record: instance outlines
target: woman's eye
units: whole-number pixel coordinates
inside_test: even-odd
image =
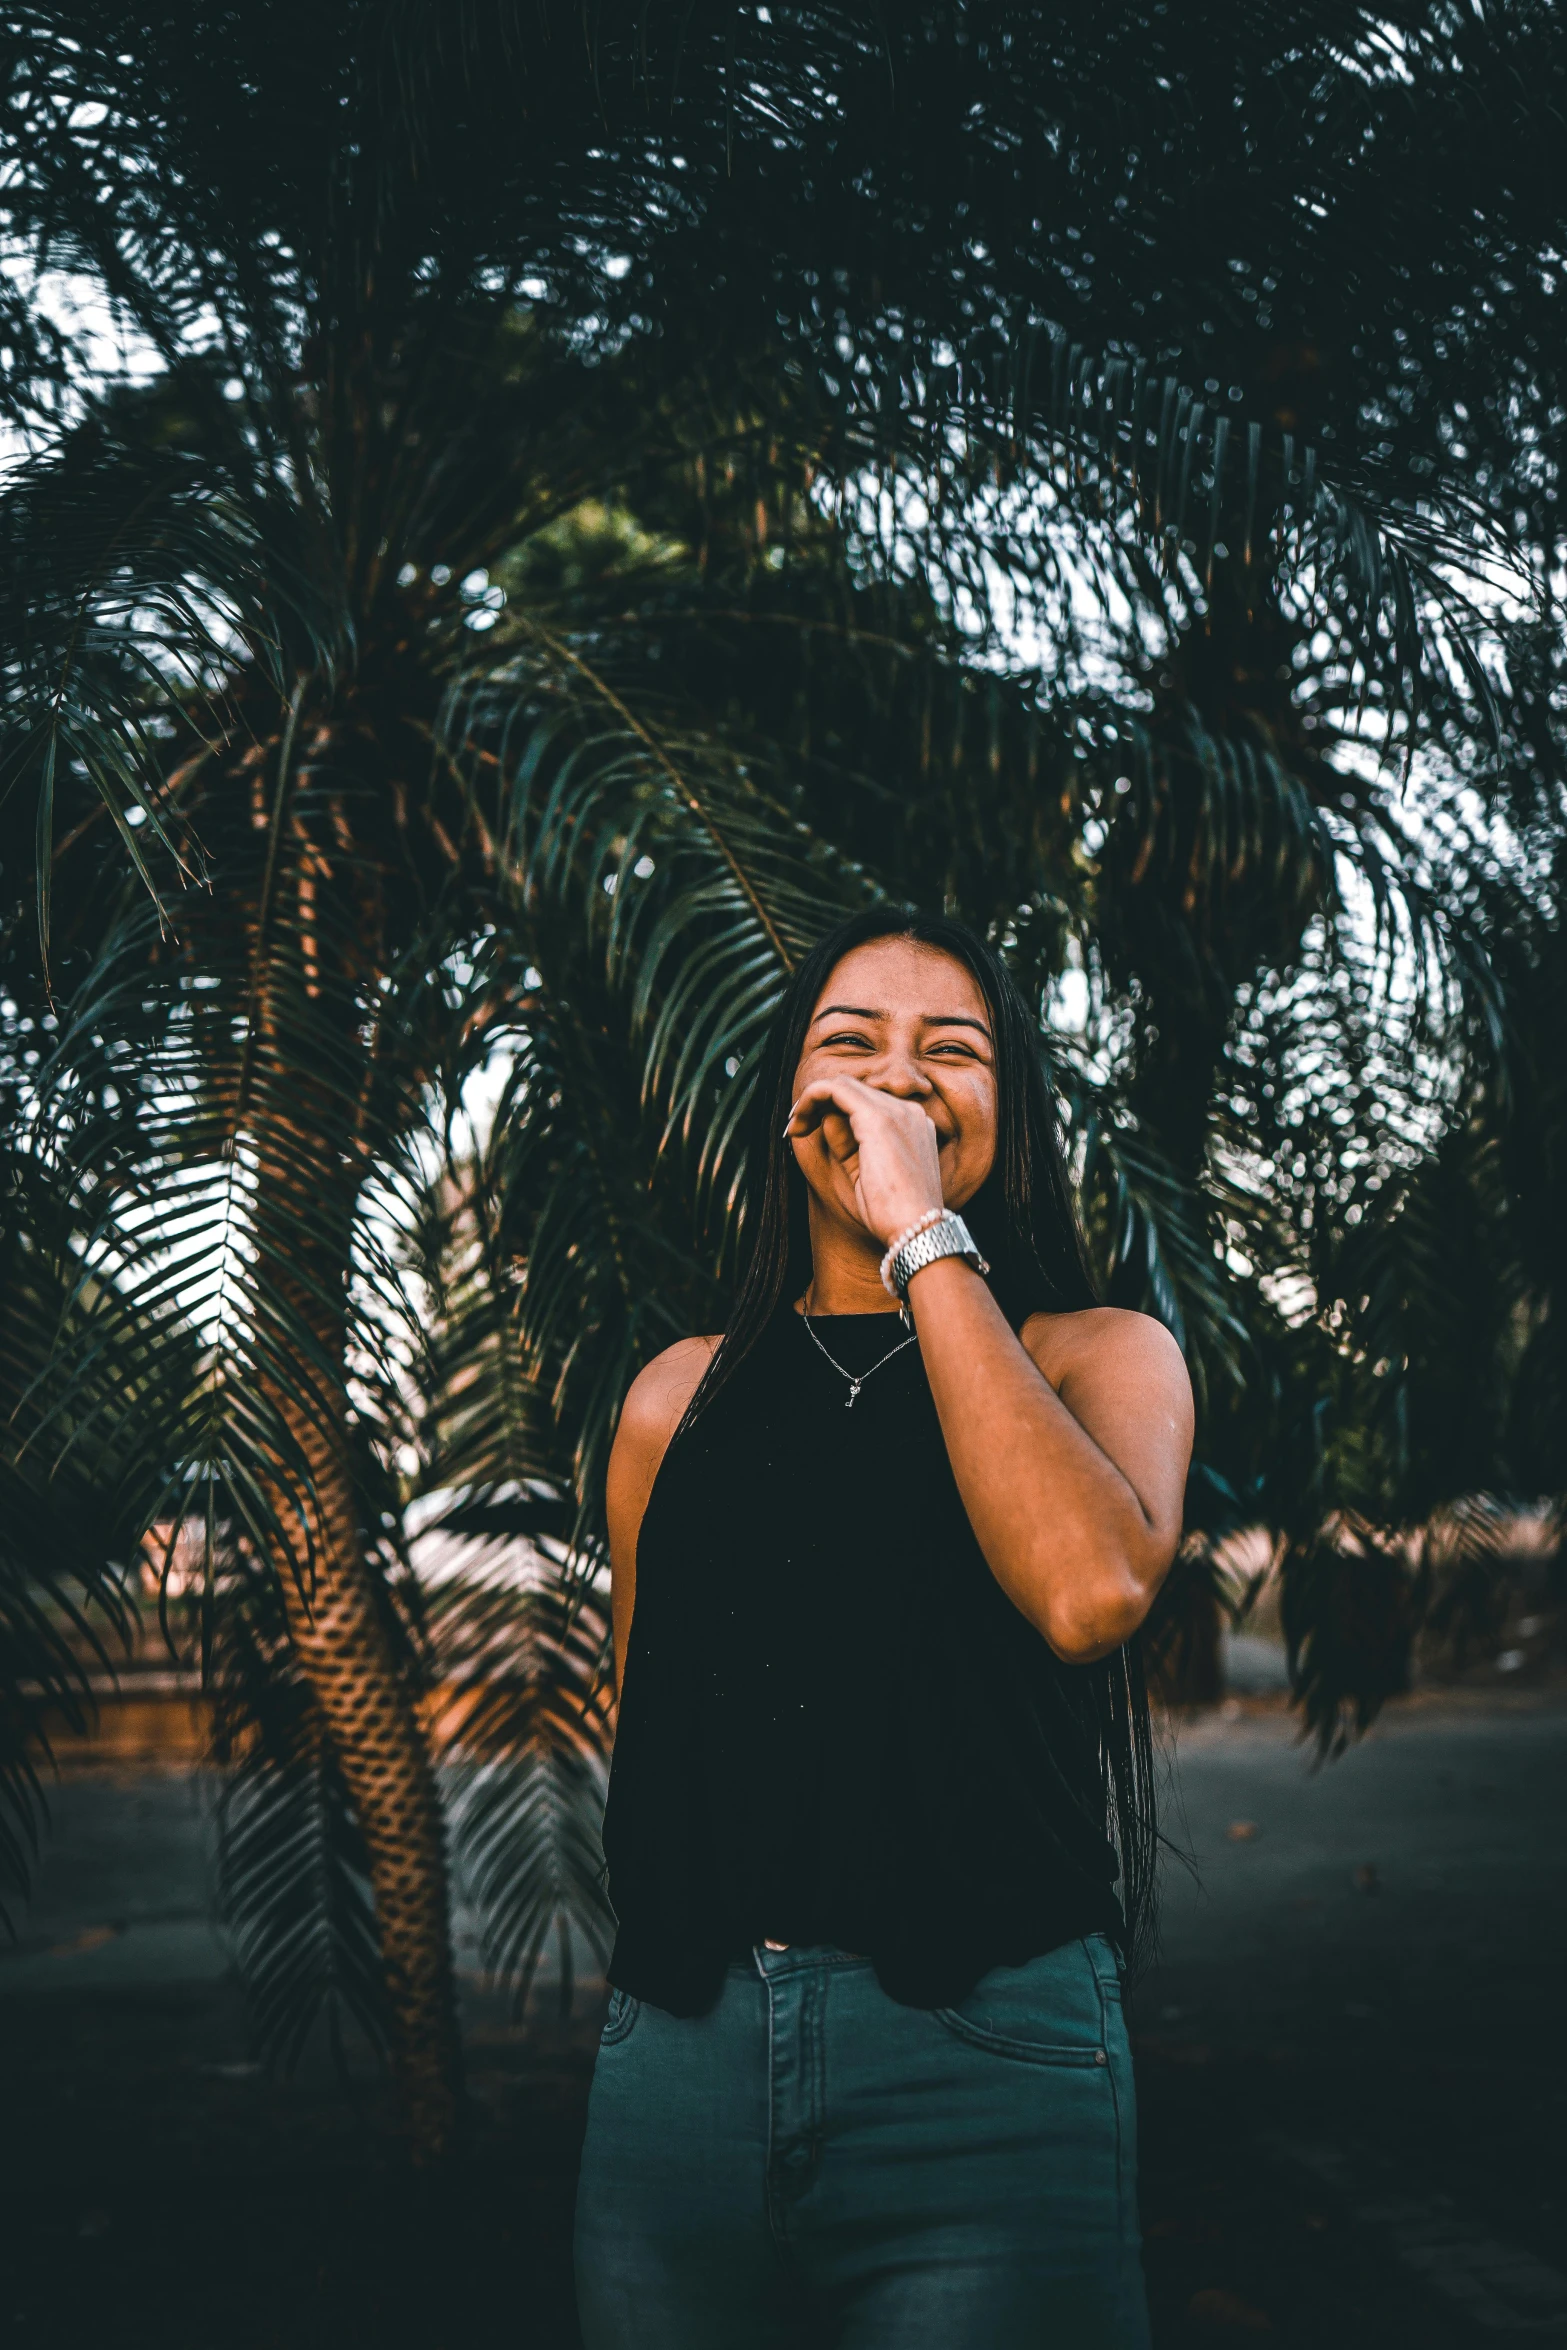
[[[832,1047],[847,1045],[862,1049],[872,1049],[870,1040],[862,1035],[851,1032],[843,1032],[824,1039],[825,1046]]]

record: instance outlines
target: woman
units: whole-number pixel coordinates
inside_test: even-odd
[[[958,924],[873,912],[849,922],[805,960],[780,1006],[755,1094],[748,1252],[728,1330],[672,1346],[629,1391],[607,1477],[620,1720],[604,1834],[618,1934],[582,2165],[575,2254],[586,2350],[756,2350],[799,2341],[905,2350],[1142,2344],[1146,2337],[1135,2206],[1134,2116],[1119,1964],[1146,1919],[1153,1838],[1146,1706],[1131,1641],[1177,1547],[1193,1418],[1180,1351],[1152,1319],[1095,1306],[1029,1013],[995,957]]]

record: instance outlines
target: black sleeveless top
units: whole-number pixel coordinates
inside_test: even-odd
[[[984,1562],[957,1490],[917,1344],[869,1376],[856,1401],[793,1310],[781,1311],[709,1407],[668,1446],[639,1533],[635,1604],[604,1828],[609,1890],[619,1928],[608,1976],[614,1985],[680,2016],[705,2012],[717,1998],[726,1964],[763,1939],[836,1945],[871,1958],[885,1991],[909,2006],[949,2005],[997,1963],[1019,1964],[1083,1933],[1121,1933],[1089,1669],[1065,1666],[1004,1594]],[[812,1318],[824,1343],[851,1374],[865,1374],[904,1334],[896,1314]]]

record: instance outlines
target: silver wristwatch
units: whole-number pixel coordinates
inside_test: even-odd
[[[949,1209],[901,1241],[884,1261],[882,1271],[883,1284],[906,1306],[908,1285],[917,1272],[936,1261],[949,1256],[961,1256],[967,1259],[981,1275],[987,1275],[991,1268],[981,1254],[963,1217]]]

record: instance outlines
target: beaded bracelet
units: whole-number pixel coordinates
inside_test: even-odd
[[[889,1273],[893,1260],[901,1248],[909,1241],[941,1219],[946,1212],[945,1207],[936,1207],[926,1212],[894,1237],[881,1261],[880,1274],[883,1285],[892,1294],[898,1294],[889,1278]]]
[[[991,1269],[979,1249],[964,1219],[953,1211],[946,1212],[894,1248],[884,1282],[891,1292],[899,1297],[908,1321],[907,1291],[914,1274],[946,1256],[962,1256],[983,1278]]]

